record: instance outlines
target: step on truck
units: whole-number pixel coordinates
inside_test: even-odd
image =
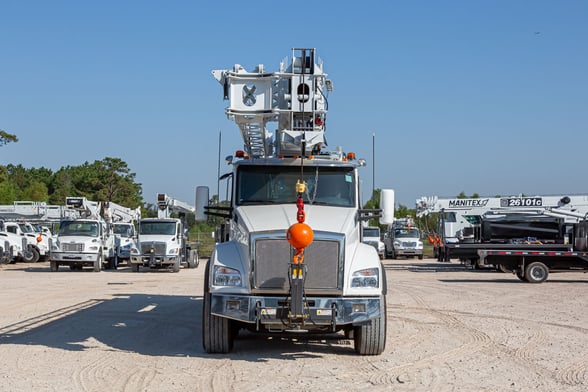
[[[230,178],[233,184],[230,199],[226,204],[208,205],[208,187],[197,187],[196,218],[200,220],[212,216],[225,218],[222,233],[206,266],[203,299],[202,338],[204,350],[209,353],[225,353],[230,351],[241,329],[272,334],[289,334],[344,333],[346,338],[353,339],[356,353],[363,355],[378,355],[384,351],[386,340],[386,275],[377,251],[371,246],[362,242],[362,221],[379,216],[381,224],[393,223],[394,191],[385,189],[381,193],[380,210],[362,210],[358,169],[366,163],[340,148],[327,152],[325,137],[327,98],[332,86],[314,49],[292,49],[292,58],[281,63],[279,72],[267,72],[261,64],[250,72],[237,65],[231,70],[213,70],[213,75],[223,87],[224,98],[230,102],[225,113],[239,126],[245,148],[227,159],[233,170],[222,178]],[[277,123],[277,129],[269,131],[269,123]]]

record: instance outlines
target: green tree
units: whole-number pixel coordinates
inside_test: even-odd
[[[0,146],[6,145],[7,144],[11,142],[18,142],[18,139],[16,135],[10,134],[3,130],[0,130]]]

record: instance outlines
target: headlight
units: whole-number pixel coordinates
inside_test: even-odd
[[[352,278],[351,287],[366,287],[375,288],[379,287],[379,268],[370,268],[368,269],[359,270],[353,273]]]
[[[90,251],[96,251],[98,250],[98,246],[91,246],[87,249]]]
[[[170,254],[175,255],[179,254],[179,248],[171,248],[170,250]]]
[[[401,245],[401,241],[397,240],[394,241],[394,246],[399,247]]]
[[[241,286],[241,275],[238,270],[222,266],[215,266],[213,276],[213,284],[216,286]]]

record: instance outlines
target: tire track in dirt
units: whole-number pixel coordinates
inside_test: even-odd
[[[573,364],[555,372],[555,377],[560,383],[573,386],[579,385],[588,384],[588,360],[583,360]]]
[[[71,377],[75,389],[79,391],[92,391],[96,389],[96,385],[103,385],[106,381],[116,379],[112,374],[117,371],[117,363],[112,352],[108,351],[89,362],[84,364],[80,364],[75,370]],[[96,349],[96,347],[91,348]]]
[[[139,367],[135,367],[129,370],[124,380],[121,390],[126,392],[145,391],[149,390],[149,387],[157,375],[157,370],[150,368]]]

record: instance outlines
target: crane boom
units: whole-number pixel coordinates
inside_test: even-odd
[[[187,213],[194,213],[196,209],[195,207],[187,203],[186,203],[162,193],[157,194],[158,215],[159,218],[169,218],[172,212]]]

